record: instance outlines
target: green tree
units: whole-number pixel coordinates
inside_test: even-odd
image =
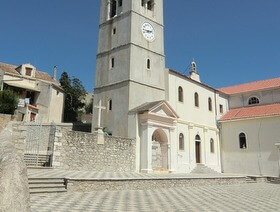
[[[18,96],[13,91],[9,90],[3,90],[5,91],[0,91],[0,113],[9,114],[14,114],[15,109],[16,110],[18,103]]]
[[[77,121],[79,112],[83,109],[85,105],[84,102],[85,97],[87,93],[84,87],[79,79],[75,77],[70,78],[66,72],[63,72],[60,79],[61,86],[62,86],[65,92],[65,100],[64,117],[64,121],[67,122],[75,122]]]
[[[93,98],[92,97],[90,103],[89,103],[85,106],[85,110],[86,114],[92,114],[93,110]]]

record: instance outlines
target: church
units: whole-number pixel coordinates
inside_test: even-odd
[[[183,173],[189,173],[199,166],[203,166],[218,172],[245,174],[279,176],[279,153],[280,131],[280,78],[251,83],[219,89],[214,88],[201,82],[195,61],[191,62],[190,74],[188,76],[174,70],[165,67],[163,9],[163,0],[101,0],[98,48],[96,66],[94,96],[94,105],[102,105],[105,109],[101,111],[94,108],[94,117],[100,117],[99,123],[93,118],[93,132],[99,127],[106,128],[114,136],[136,138],[136,171],[148,173],[156,172]]]

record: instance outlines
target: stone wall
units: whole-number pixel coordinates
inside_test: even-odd
[[[25,212],[30,211],[30,198],[28,185],[27,170],[23,157],[24,147],[24,138],[25,136],[24,129],[18,124],[9,123],[7,127],[0,133],[0,197],[0,211],[20,211]]]
[[[108,190],[106,191],[127,190],[138,190],[161,189],[166,189],[178,187],[181,188],[187,187],[191,187],[203,185],[219,185],[242,184],[246,184],[246,177],[227,177],[221,178],[223,177],[214,178],[216,177],[202,178],[171,178],[161,179],[156,177],[148,179],[140,179],[108,180],[82,180],[76,179],[78,180],[68,179],[67,182],[67,192],[86,192],[101,191]]]
[[[12,120],[12,115],[2,114],[0,114],[0,131],[4,129],[7,124]]]
[[[104,138],[104,144],[98,144],[97,140],[98,134],[96,133],[89,133],[77,132],[73,131],[69,128],[61,127],[57,126],[56,128],[53,159],[53,167],[64,169],[77,170],[92,171],[115,172],[131,172],[136,170],[135,157],[136,159],[136,143],[134,139],[106,136]]]

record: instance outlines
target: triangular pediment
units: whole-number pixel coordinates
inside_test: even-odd
[[[150,109],[148,113],[157,114],[157,115],[162,116],[171,117],[176,119],[179,118],[179,117],[175,111],[173,109],[166,101],[163,101],[161,102]]]

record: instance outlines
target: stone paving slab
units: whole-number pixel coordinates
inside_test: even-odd
[[[280,211],[280,185],[261,183],[254,184],[203,186],[188,188],[180,188],[164,189],[150,190],[102,191],[86,193],[73,193],[57,194],[35,195],[31,197],[32,212],[45,212],[49,211],[53,212],[88,211],[224,211]]]
[[[184,174],[186,173],[178,174],[150,174],[131,172],[103,172],[81,171],[76,171],[57,169],[28,169],[28,178],[57,178],[80,179],[85,179],[83,180],[90,179],[103,179],[101,180],[108,179],[112,180],[129,179],[164,179],[185,178],[222,178],[241,177],[245,177],[244,175],[228,174]]]

